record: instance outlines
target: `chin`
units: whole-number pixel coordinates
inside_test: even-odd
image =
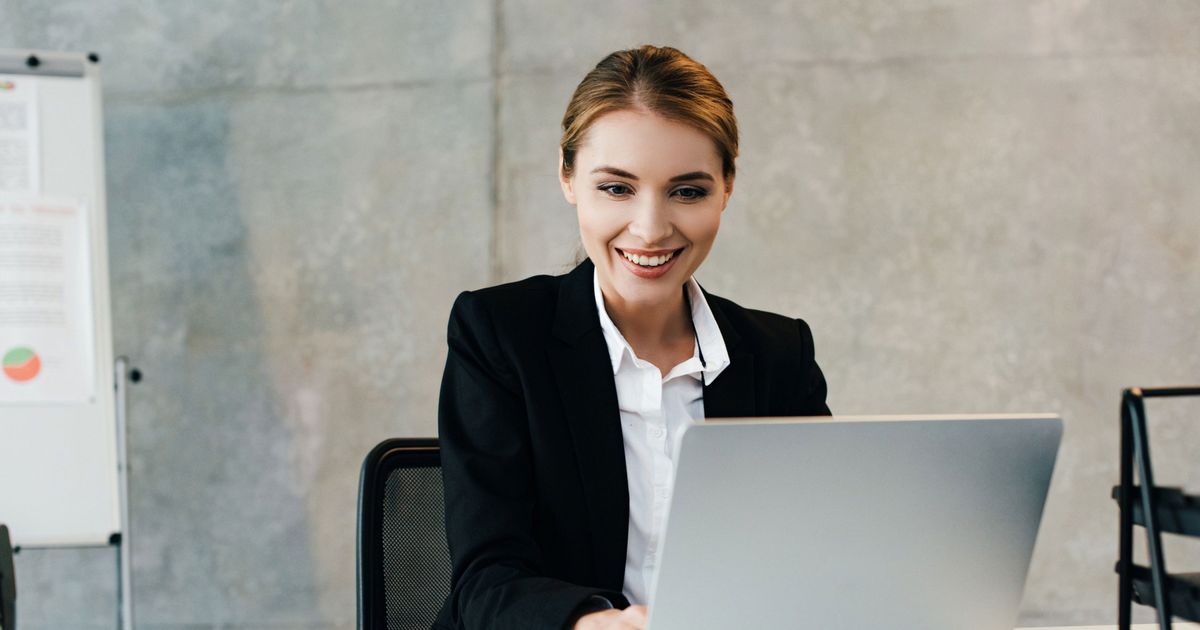
[[[668,301],[675,297],[685,282],[685,279],[676,279],[674,274],[657,279],[648,281],[643,279],[627,277],[616,283],[614,287],[624,301],[632,305],[640,305],[649,307],[658,305]]]

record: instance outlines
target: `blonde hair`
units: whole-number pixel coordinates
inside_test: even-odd
[[[727,180],[735,175],[735,160],[738,154],[738,130],[732,102],[723,87],[706,67],[674,48],[645,45],[638,48],[614,52],[603,59],[579,83],[568,105],[562,121],[563,132],[560,142],[563,158],[561,166],[564,177],[572,176],[576,152],[589,128],[601,116],[614,111],[643,108],[667,119],[692,126],[711,138],[722,161],[723,174]]]

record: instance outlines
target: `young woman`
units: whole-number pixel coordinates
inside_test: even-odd
[[[587,629],[642,628],[672,483],[674,450],[683,427],[709,417],[828,415],[825,380],[815,361],[811,333],[804,321],[748,309],[703,291],[693,277],[713,245],[722,213],[733,190],[738,133],[730,99],[708,69],[674,49],[648,46],[609,54],[579,84],[564,115],[559,176],[564,196],[576,208],[587,260],[564,276],[542,276],[460,295],[450,312],[449,347],[439,410],[448,540],[453,559],[453,588],[435,628]]]

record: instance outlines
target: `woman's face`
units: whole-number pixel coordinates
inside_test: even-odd
[[[696,129],[640,109],[613,112],[600,117],[590,127],[576,153],[572,177],[560,177],[566,200],[576,207],[583,246],[596,267],[602,291],[609,304],[635,308],[668,305],[682,298],[680,288],[706,258],[717,235],[721,215],[732,191],[732,182],[723,178],[721,158],[712,139]]]

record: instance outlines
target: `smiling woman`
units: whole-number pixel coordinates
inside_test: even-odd
[[[452,590],[435,628],[587,629],[644,627],[673,479],[677,440],[686,426],[715,417],[828,415],[825,380],[815,361],[811,332],[803,320],[748,309],[704,291],[693,277],[711,250],[733,187],[739,137],[732,102],[707,68],[673,48],[645,46],[608,55],[579,84],[563,118],[559,178],[564,196],[577,210],[581,239],[589,258],[565,276],[544,276],[461,294],[452,308],[439,412],[448,540],[453,558]]]
[[[707,256],[715,240],[721,216],[732,191],[732,182],[724,177],[719,156],[712,141],[697,129],[640,108],[608,113],[594,122],[585,141],[576,154],[574,176],[561,175],[561,184],[568,202],[576,206],[583,246],[596,270],[596,277],[609,316],[633,348],[634,354],[658,367],[663,375],[693,352],[692,323],[680,288],[685,285]]]

